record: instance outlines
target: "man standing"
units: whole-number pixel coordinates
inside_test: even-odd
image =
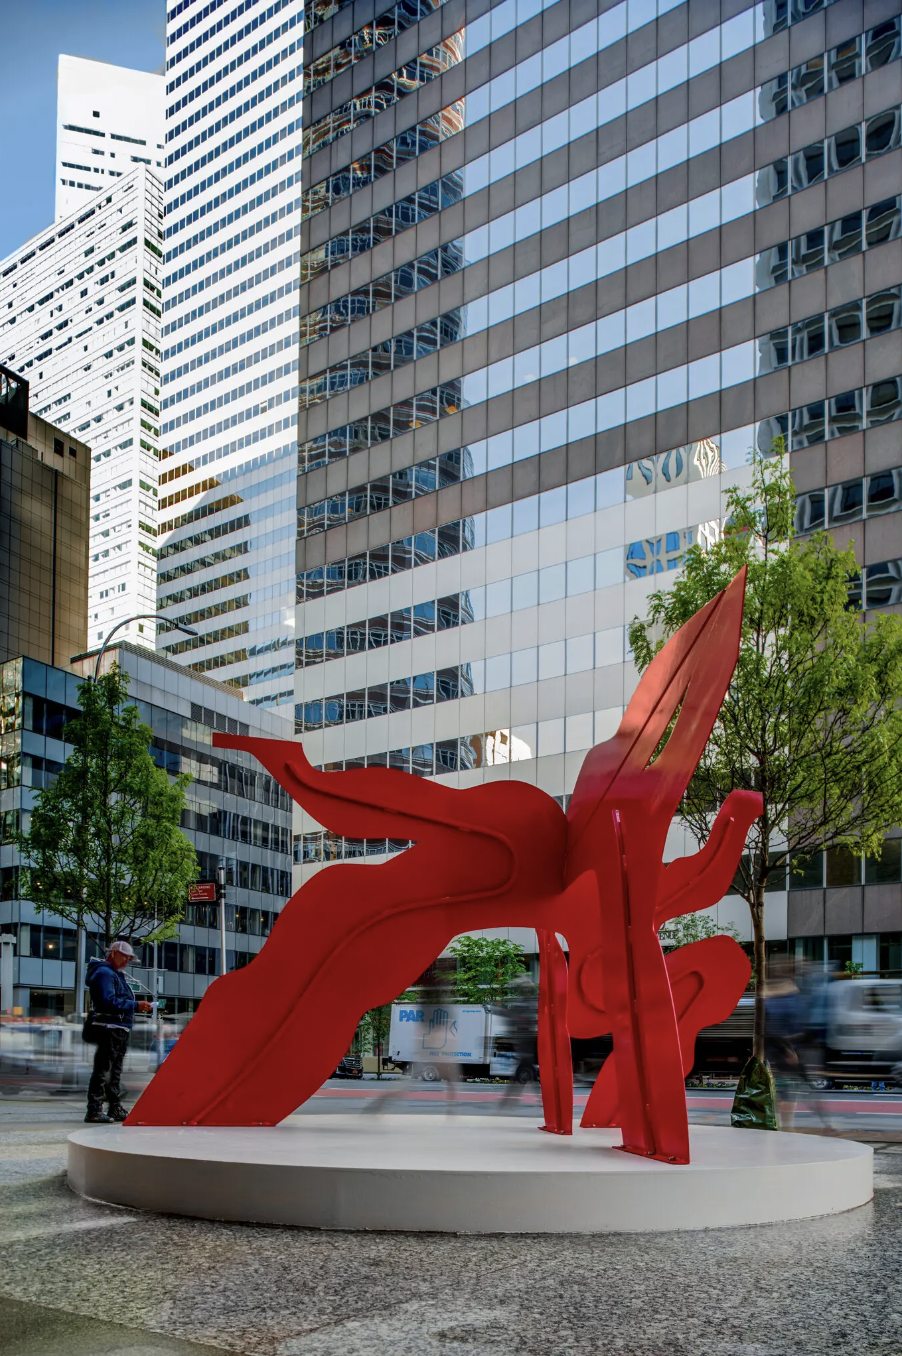
[[[89,1083],[86,1122],[97,1123],[123,1122],[128,1114],[120,1101],[120,1078],[135,1011],[151,1012],[152,1003],[136,999],[122,972],[136,954],[128,942],[116,940],[109,947],[104,959],[94,959],[88,964],[87,977],[93,1012],[93,1028],[97,1041],[92,1075]],[[104,1113],[104,1101],[109,1103],[109,1114]]]

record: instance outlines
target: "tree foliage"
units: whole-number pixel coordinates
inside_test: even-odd
[[[85,681],[79,687],[78,699],[82,714],[67,725],[64,737],[73,750],[53,784],[38,794],[27,834],[19,835],[18,845],[24,861],[22,894],[37,906],[96,934],[103,945],[116,937],[162,940],[173,935],[184,911],[189,886],[199,875],[193,845],[178,827],[190,776],[183,774],[172,780],[155,765],[149,751],[153,731],[140,721],[136,706],[126,705],[129,677],[116,665],[96,683]]]
[[[457,960],[457,969],[454,979],[457,1001],[469,1004],[505,1003],[512,997],[516,980],[526,971],[523,949],[519,944],[503,939],[476,938],[466,935],[456,939],[448,949]]]
[[[709,548],[692,547],[671,587],[650,595],[646,620],[633,619],[629,635],[636,662],[641,671],[668,638],[746,566],[748,575],[740,653],[734,676],[708,743],[680,811],[699,844],[706,840],[714,812],[733,788],[761,791],[765,813],[752,827],[734,887],[750,906],[755,947],[756,1003],[756,1056],[763,1054],[764,912],[767,881],[813,854],[839,845],[866,856],[879,853],[886,832],[902,820],[902,618],[884,613],[862,614],[849,604],[849,588],[859,574],[852,546],[838,550],[830,534],[819,530],[801,538],[794,534],[795,490],[787,464],[778,447],[776,457],[754,456],[750,488],[732,487],[727,493],[727,516],[722,538]]]
[[[659,938],[663,949],[668,952],[704,939],[720,935],[728,935],[739,941],[739,935],[731,925],[718,925],[707,913],[691,913],[671,919],[659,929]]]
[[[390,1033],[392,1007],[394,1006],[390,1003],[375,1007],[364,1013],[358,1024],[353,1045],[356,1051],[362,1054],[368,1053],[377,1056],[377,1077],[382,1078],[382,1061]]]

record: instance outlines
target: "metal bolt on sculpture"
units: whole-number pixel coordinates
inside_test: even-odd
[[[545,1131],[571,1134],[573,1102],[570,1038],[613,1034],[613,1052],[595,1082],[581,1124],[621,1127],[623,1150],[671,1163],[689,1162],[689,1143],[684,1078],[692,1064],[697,1031],[731,1013],[751,974],[745,952],[728,936],[713,937],[663,955],[657,931],[669,918],[708,907],[722,898],[732,880],[751,824],[762,812],[759,794],[736,790],[724,802],[702,851],[663,865],[666,835],[715,721],[738,657],[745,586],[745,571],[677,632],[646,669],[615,736],[587,753],[566,816],[550,795],[513,779],[459,790],[381,767],[326,774],[314,769],[295,742],[216,735],[216,746],[248,750],[319,823],[351,838],[407,838],[415,845],[382,865],[335,864],[317,874],[289,900],[253,965],[215,980],[185,1032],[129,1116],[126,1125],[276,1125],[316,1092],[347,1050],[362,1012],[390,1001],[413,982],[456,935],[483,928],[526,926],[537,930],[540,957],[539,1056]],[[558,939],[567,939],[569,963]]]

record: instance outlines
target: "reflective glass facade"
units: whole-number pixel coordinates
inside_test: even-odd
[[[902,22],[898,0],[799,0],[524,4],[448,0],[399,30],[374,37],[372,13],[326,1],[309,7],[305,125],[325,128],[305,157],[300,258],[299,463],[295,727],[313,761],[333,769],[385,763],[463,786],[510,775],[531,780],[566,803],[587,748],[614,732],[636,681],[625,629],[691,542],[718,537],[727,487],[747,481],[750,449],[786,440],[799,492],[798,531],[826,524],[855,546],[863,569],[852,593],[868,608],[902,604],[898,434],[902,405]],[[771,938],[879,931],[890,923],[870,917],[864,884],[855,920],[829,920],[830,888],[815,918],[811,893],[777,892],[769,909]],[[375,79],[457,37],[462,59],[376,110],[371,102]],[[295,866],[303,875],[328,859],[400,850],[405,845],[345,843],[302,817],[295,825]],[[331,136],[358,97],[371,112],[348,135]],[[726,900],[721,915],[746,933],[744,907]],[[673,855],[691,849],[675,825]],[[902,929],[902,891],[891,905]]]
[[[192,639],[161,625],[157,648],[179,663],[243,689],[245,700],[290,715],[292,709],[297,355],[303,6],[295,0],[211,9],[195,0],[172,7],[167,20],[165,206],[163,280],[161,458],[159,485],[158,607],[162,612],[200,632]]]

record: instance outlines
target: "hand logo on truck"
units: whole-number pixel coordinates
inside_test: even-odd
[[[566,815],[555,800],[533,785],[513,779],[460,789],[383,767],[325,773],[311,765],[297,742],[216,734],[214,745],[250,752],[312,817],[335,833],[358,839],[410,839],[413,846],[381,865],[336,863],[317,873],[288,901],[254,963],[214,981],[197,1013],[128,1118],[126,1125],[276,1125],[316,1091],[347,1050],[362,1012],[392,1001],[421,975],[457,934],[516,925],[537,929],[540,956],[539,1055],[546,1130],[570,1134],[573,1102],[570,1039],[613,1033],[614,1050],[593,1087],[581,1124],[621,1126],[624,1149],[670,1162],[689,1161],[684,1075],[692,1065],[697,1031],[730,1015],[751,973],[744,951],[729,936],[712,937],[663,955],[657,929],[670,918],[714,905],[728,889],[762,799],[756,792],[736,791],[727,798],[700,853],[663,865],[666,835],[711,731],[738,657],[745,584],[745,571],[676,633],[646,669],[616,734],[585,757]],[[557,938],[567,939],[569,963]]]
[[[445,1009],[437,1008],[431,1013],[427,1029],[423,1036],[423,1049],[432,1052],[443,1050],[448,1043],[448,1038],[456,1036],[458,1027],[457,1020],[449,1021],[449,1013]]]

